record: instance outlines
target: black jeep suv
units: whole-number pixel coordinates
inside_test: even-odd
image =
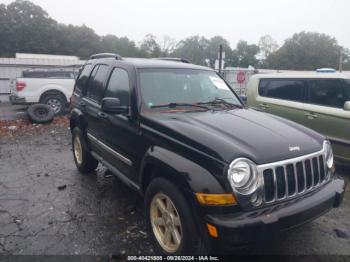
[[[244,107],[239,98],[216,72],[208,68],[194,65],[180,59],[145,59],[125,58],[111,54],[99,54],[91,57],[80,72],[71,101],[72,107],[70,124],[72,135],[74,160],[81,173],[90,173],[95,170],[99,162],[144,197],[146,224],[158,254],[205,254],[213,244],[244,243],[265,238],[281,231],[307,222],[340,205],[346,183],[335,175],[331,145],[322,135],[293,122]]]

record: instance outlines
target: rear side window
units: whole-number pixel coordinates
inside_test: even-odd
[[[305,81],[301,80],[296,80],[292,79],[288,80],[282,79],[262,79],[259,84],[259,95],[261,96],[280,99],[293,101],[302,102],[304,97],[305,87]]]
[[[349,87],[347,83],[343,80],[339,79],[319,79],[315,80],[309,80],[309,103],[319,105],[336,108],[343,108],[346,101],[350,101],[349,92]]]
[[[92,100],[98,102],[102,99],[104,91],[104,82],[107,76],[108,70],[108,66],[106,65],[96,65],[92,73],[87,85],[87,89],[86,96]]]
[[[123,69],[119,68],[115,68],[112,73],[105,93],[105,97],[110,97],[119,98],[122,106],[129,106],[130,104],[130,96],[129,77],[127,71]]]
[[[89,78],[91,72],[92,66],[91,64],[86,64],[82,70],[76,82],[75,91],[76,92],[80,94],[81,94]]]

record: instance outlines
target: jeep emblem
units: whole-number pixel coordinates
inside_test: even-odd
[[[299,151],[301,151],[300,147],[298,146],[291,147],[290,145],[289,150],[290,152]]]

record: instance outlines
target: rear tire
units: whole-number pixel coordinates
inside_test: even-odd
[[[187,201],[180,190],[174,184],[163,178],[155,178],[148,186],[145,196],[145,219],[149,234],[155,248],[156,254],[167,255],[194,255],[205,254],[209,252],[209,246],[208,242],[201,238],[197,228],[198,223],[194,221],[194,217]],[[165,213],[170,210],[169,214]],[[167,236],[170,234],[170,238]]]
[[[62,115],[65,110],[67,102],[63,95],[58,93],[47,93],[49,94],[45,94],[40,100],[40,103],[45,104],[51,107],[55,114],[56,115]]]
[[[74,158],[75,163],[77,168],[81,173],[86,174],[90,173],[96,170],[96,169],[98,165],[98,161],[93,157],[89,151],[84,138],[81,131],[77,126],[73,131],[72,134],[72,150]]]

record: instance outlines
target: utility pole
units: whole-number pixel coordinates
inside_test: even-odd
[[[219,74],[222,75],[222,64],[223,60],[222,62],[223,58],[223,47],[224,46],[220,45],[219,56]]]

